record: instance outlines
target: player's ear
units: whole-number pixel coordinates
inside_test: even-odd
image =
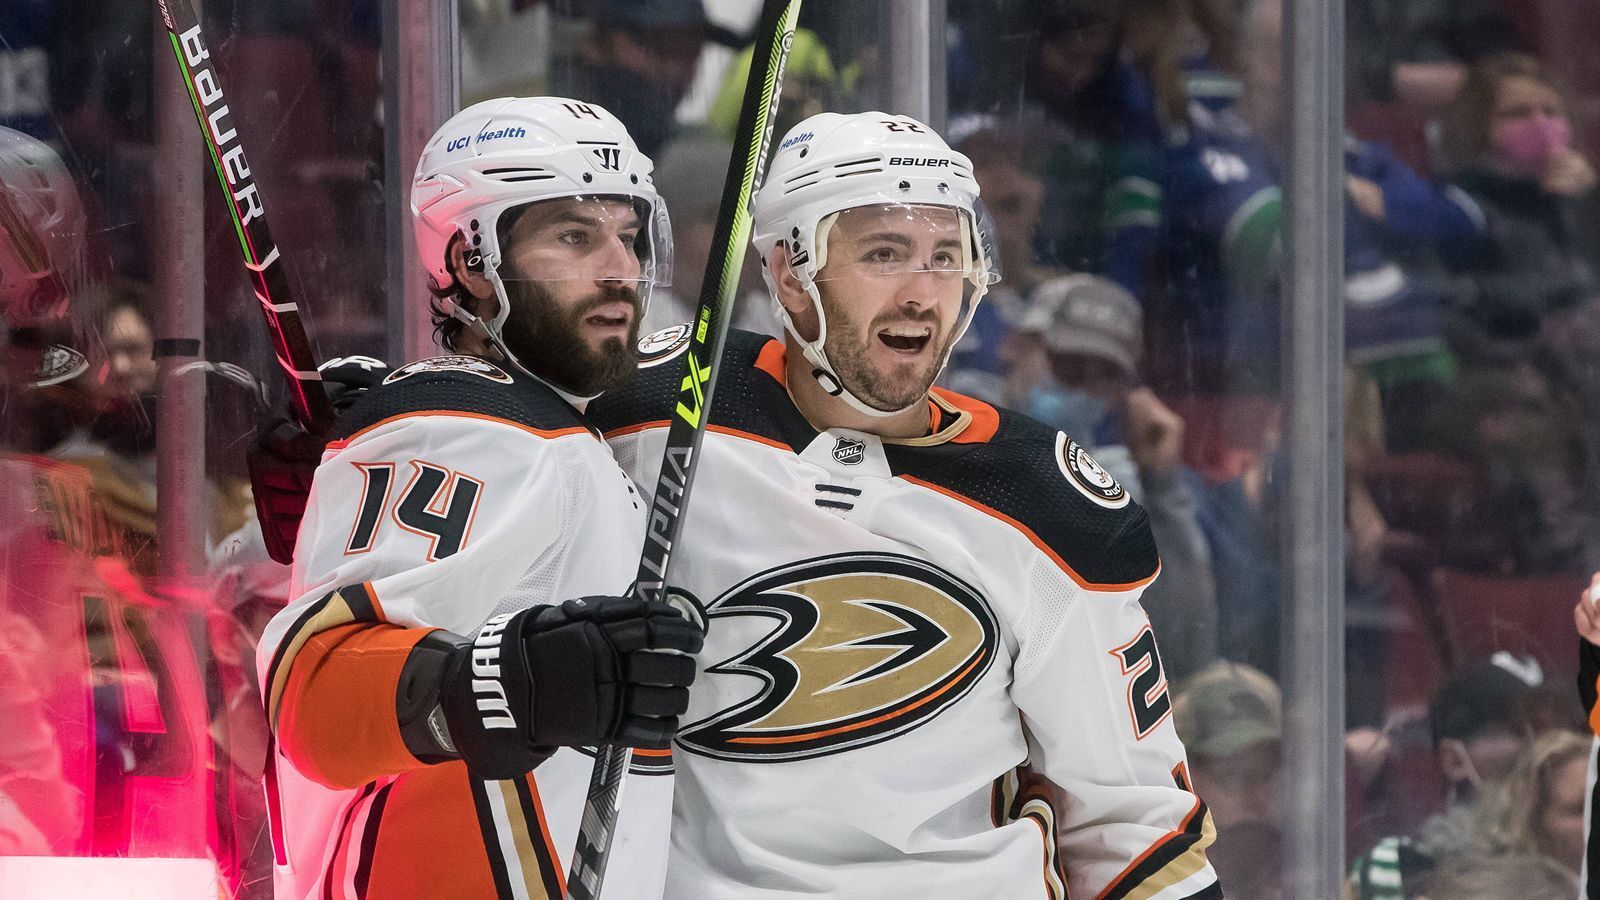
[[[1451,738],[1445,738],[1440,741],[1436,749],[1437,762],[1446,782],[1447,788],[1458,784],[1472,782],[1474,773],[1464,742]]]
[[[471,295],[481,301],[494,299],[494,292],[492,284],[483,274],[483,264],[481,256],[475,248],[469,248],[463,235],[458,233],[448,245],[447,256],[450,271],[457,283],[464,287]]]
[[[767,256],[767,264],[772,274],[780,303],[798,325],[801,318],[812,313],[812,299],[791,263],[788,245],[780,240]]]

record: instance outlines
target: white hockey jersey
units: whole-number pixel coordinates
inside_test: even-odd
[[[671,580],[702,606],[710,627],[689,711],[676,743],[677,781],[667,895],[674,898],[746,900],[804,895],[841,898],[1217,898],[1222,894],[1204,852],[1215,833],[1204,804],[1191,791],[1156,642],[1137,599],[1159,568],[1145,513],[1070,439],[1030,420],[945,391],[930,402],[931,436],[899,443],[844,429],[816,432],[795,408],[784,387],[784,346],[777,341],[731,333]],[[589,411],[626,470],[653,491],[679,366],[649,359],[634,385],[599,400]]]
[[[492,614],[589,595],[626,593],[635,573],[644,528],[642,501],[595,431],[549,387],[470,356],[425,360],[397,370],[339,420],[343,437],[330,444],[319,467],[299,535],[291,604],[272,620],[259,647],[258,665],[273,727],[275,776],[269,775],[279,898],[561,898],[593,761],[577,750],[562,749],[525,778],[503,782],[475,780],[460,761],[427,766],[410,755],[399,735],[395,708],[398,676],[413,645],[435,627],[466,636]],[[671,799],[670,754],[635,754],[636,769],[653,777],[632,778],[607,874],[615,897],[661,896]]]

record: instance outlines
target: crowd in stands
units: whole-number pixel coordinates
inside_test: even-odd
[[[1600,562],[1600,100],[1571,79],[1597,53],[1568,0],[1347,0],[1344,252],[1347,835],[1351,898],[1571,897],[1581,854],[1585,746],[1565,610]],[[1212,857],[1232,898],[1282,898],[1280,804],[1284,472],[1281,382],[1287,121],[1282,0],[949,0],[948,139],[972,159],[1005,266],[944,374],[945,386],[1027,414],[1073,435],[1150,513],[1165,572],[1143,599],[1158,636],[1195,782],[1221,829]],[[258,784],[266,751],[249,649],[288,586],[249,518],[240,463],[255,413],[234,386],[214,388],[208,540],[213,570],[202,600],[176,594],[156,577],[153,319],[149,96],[150,60],[92,31],[83,52],[31,18],[0,11],[0,65],[46,78],[0,91],[0,124],[55,146],[81,194],[57,231],[79,237],[61,265],[73,312],[56,315],[49,279],[0,283],[7,305],[0,478],[33,487],[0,502],[0,613],[17,625],[0,632],[0,798],[0,854],[120,855],[154,834],[116,824],[138,797],[205,798],[213,823],[155,823],[210,847],[241,896],[260,896],[271,859]],[[692,0],[479,0],[464,4],[464,52],[495,86],[591,98],[618,114],[657,164],[656,180],[673,214],[677,281],[653,301],[646,328],[682,322],[698,297],[749,57],[747,4]],[[337,247],[382,246],[377,3],[206,4],[231,37],[216,44],[253,119],[279,128],[251,154],[289,223],[281,239],[330,325],[325,351],[381,353],[382,258]],[[788,68],[778,131],[814,111],[884,108],[889,103],[871,4],[839,4],[804,19]],[[254,315],[231,247],[210,243],[208,318]],[[507,70],[491,31],[516,33],[537,16],[544,71]],[[740,285],[736,326],[780,334],[752,261]],[[212,324],[227,355],[266,380],[275,377],[267,350]],[[0,181],[14,188],[21,145],[0,142]],[[200,629],[204,654],[155,650]],[[78,4],[17,4],[72,21]],[[44,651],[63,632],[76,635],[70,660]],[[148,18],[126,26],[151,46]],[[725,53],[707,84],[708,47]],[[61,694],[74,680],[90,711]]]

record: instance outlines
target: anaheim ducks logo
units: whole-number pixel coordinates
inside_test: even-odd
[[[690,344],[691,332],[689,324],[679,324],[662,329],[640,338],[637,347],[640,359],[638,364],[640,368],[649,368],[666,362],[679,356]]]
[[[776,620],[778,626],[746,651],[706,669],[712,675],[754,676],[766,685],[754,697],[685,727],[677,739],[685,750],[719,758],[755,762],[774,762],[818,757],[879,742],[922,725],[964,696],[990,668],[998,647],[996,618],[973,588],[920,559],[891,554],[850,554],[797,562],[762,574],[732,589],[707,609],[709,619],[756,615]]]
[[[1101,466],[1093,459],[1083,447],[1059,431],[1056,437],[1056,456],[1058,465],[1069,482],[1082,494],[1100,506],[1115,509],[1125,507],[1129,501],[1129,496],[1119,483]]]

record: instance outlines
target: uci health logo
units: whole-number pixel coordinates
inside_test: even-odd
[[[517,126],[509,126],[498,129],[487,128],[476,135],[467,135],[454,138],[447,144],[446,153],[452,153],[472,145],[475,137],[477,143],[485,143],[506,138],[519,138],[526,137],[527,133],[525,128]]]

